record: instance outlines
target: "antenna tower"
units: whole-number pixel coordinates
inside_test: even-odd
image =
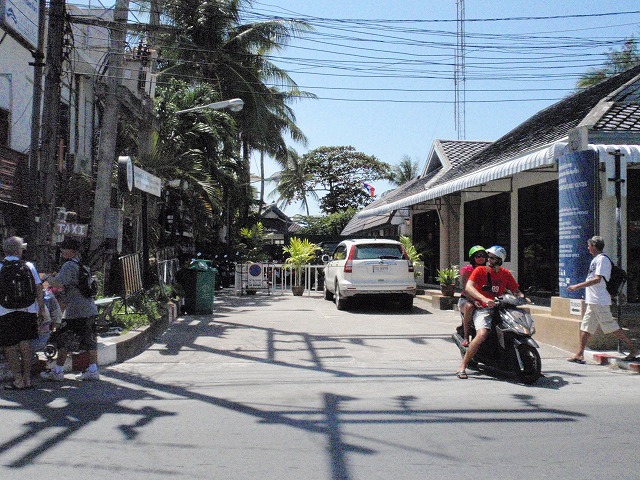
[[[466,138],[465,115],[465,91],[466,87],[465,58],[465,13],[464,0],[456,0],[457,8],[457,38],[455,54],[454,77],[455,96],[454,109],[454,114],[458,140]]]

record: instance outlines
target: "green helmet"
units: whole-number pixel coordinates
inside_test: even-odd
[[[474,245],[469,251],[469,258],[472,258],[474,254],[480,251],[484,252],[485,250],[485,248],[483,246],[479,245]]]

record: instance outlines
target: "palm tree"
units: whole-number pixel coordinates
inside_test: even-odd
[[[622,49],[618,51],[611,49],[607,56],[607,60],[601,68],[591,69],[584,74],[577,82],[577,88],[582,89],[587,88],[601,82],[607,78],[614,76],[635,66],[640,64],[640,54],[636,40],[632,38],[626,41]]]
[[[179,184],[175,193],[184,198],[193,209],[192,216],[201,220],[194,224],[198,237],[210,239],[212,230],[226,223],[231,223],[225,219],[223,214],[229,205],[235,204],[237,199],[230,203],[229,195],[235,192],[241,167],[237,154],[237,130],[234,120],[226,111],[202,110],[175,116],[175,112],[193,105],[204,104],[219,100],[214,90],[208,85],[191,86],[186,83],[172,79],[168,85],[159,88],[156,100],[156,109],[159,119],[159,131],[153,154],[142,160],[146,169],[161,177]]]
[[[306,22],[279,19],[245,24],[240,24],[240,12],[242,7],[251,3],[244,0],[169,0],[164,3],[165,12],[171,20],[177,31],[170,36],[168,44],[177,46],[164,49],[163,75],[184,76],[200,82],[211,82],[223,98],[241,97],[245,103],[243,111],[236,115],[239,127],[244,171],[239,179],[240,183],[246,186],[241,218],[248,218],[249,204],[249,161],[252,150],[265,151],[281,159],[286,153],[286,144],[282,135],[289,132],[295,140],[302,133],[296,128],[292,112],[285,102],[291,99],[312,96],[299,90],[287,73],[269,61],[266,55],[275,50],[280,50],[290,37],[310,29]],[[267,82],[275,84],[279,88],[267,87]]]
[[[410,156],[406,154],[404,154],[398,165],[393,166],[390,182],[396,185],[402,185],[417,177],[418,175],[419,164],[417,160],[412,160]]]
[[[276,189],[269,195],[272,196],[278,195],[277,201],[279,205],[279,208],[283,208],[295,202],[300,201],[308,217],[310,213],[307,196],[311,196],[315,201],[319,199],[318,195],[310,186],[313,175],[307,171],[305,161],[293,148],[289,148],[286,163],[283,170],[274,176],[278,183]]]

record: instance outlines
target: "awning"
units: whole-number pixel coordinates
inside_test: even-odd
[[[640,163],[640,145],[619,145],[589,144],[588,148],[599,153],[599,162],[605,162],[607,158],[613,156],[609,153],[615,150],[619,150],[623,155],[622,159],[627,163]]]
[[[417,204],[452,193],[483,184],[495,180],[511,176],[517,173],[553,164],[566,148],[567,142],[557,142],[545,148],[496,165],[491,166],[431,188],[426,185],[426,190],[406,197],[391,203],[368,210],[363,210],[356,215],[360,218],[364,218],[382,214],[405,207]]]

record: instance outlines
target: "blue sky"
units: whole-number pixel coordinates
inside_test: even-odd
[[[307,148],[291,143],[301,154],[321,146],[349,145],[390,164],[397,164],[405,153],[419,162],[422,169],[433,139],[459,139],[454,113],[454,58],[456,39],[456,0],[260,0],[254,2],[248,18],[261,19],[275,16],[307,19],[315,28],[315,32],[293,40],[272,61],[289,72],[301,89],[317,94],[319,100],[303,100],[292,105],[300,127],[310,140]],[[466,73],[464,115],[464,139],[494,141],[540,110],[554,103],[573,91],[577,78],[590,67],[601,66],[610,48],[620,49],[625,38],[640,35],[640,5],[636,0],[598,1],[524,1],[466,0],[465,5]],[[372,182],[378,195],[392,188],[387,182]],[[284,209],[290,215],[303,213],[298,204]],[[279,167],[268,161],[266,176],[274,173]],[[258,173],[257,162],[251,170]],[[320,212],[314,206],[312,214]]]

